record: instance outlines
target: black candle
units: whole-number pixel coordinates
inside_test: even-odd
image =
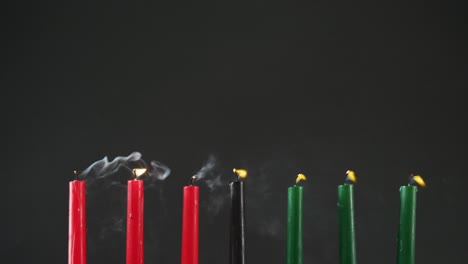
[[[245,219],[244,208],[245,204],[244,195],[244,183],[240,180],[247,176],[247,172],[244,170],[235,169],[233,170],[237,175],[237,179],[233,182],[230,183],[231,207],[230,239],[230,264],[245,264]]]

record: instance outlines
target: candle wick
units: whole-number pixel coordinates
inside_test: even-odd
[[[195,175],[191,177],[190,180],[190,185],[193,185],[193,181],[197,178],[196,177]]]
[[[76,170],[73,171],[75,176],[75,180],[78,180],[78,175]]]

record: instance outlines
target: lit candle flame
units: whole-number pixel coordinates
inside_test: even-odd
[[[247,174],[247,170],[243,169],[238,169],[234,168],[233,171],[233,172],[237,174],[239,178],[244,179],[246,178],[248,173]]]
[[[305,175],[301,173],[299,175],[298,173],[296,180],[296,184],[300,182],[298,181],[304,180],[305,181],[307,179]]]
[[[422,177],[419,175],[415,175],[414,177],[413,175],[410,181],[410,184],[414,185],[414,183],[421,187],[426,187],[426,184]]]
[[[133,169],[133,172],[136,178],[137,177],[142,176],[147,170],[146,168],[137,168]]]
[[[357,179],[355,172],[351,170],[347,170],[346,173],[347,177],[346,175],[346,180],[347,182],[356,183]]]

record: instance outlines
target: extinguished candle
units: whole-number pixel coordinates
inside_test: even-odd
[[[144,264],[144,253],[143,248],[144,244],[143,227],[144,186],[143,181],[137,178],[146,172],[146,169],[135,169],[133,170],[135,178],[128,181],[127,198],[127,224],[126,259],[126,264]]]
[[[302,180],[306,180],[305,174],[298,174],[295,185],[288,188],[287,228],[286,264],[303,264],[303,187],[296,185]]]
[[[423,187],[427,186],[421,176],[417,175],[415,176],[411,175],[410,182],[407,186],[400,186],[400,217],[399,224],[397,260],[397,264],[415,264],[415,242],[416,220],[416,195],[418,188],[417,186]]]
[[[181,264],[198,264],[199,256],[198,258],[199,252],[198,253],[199,245],[199,187],[192,184],[196,178],[194,175],[191,179],[190,185],[183,188],[183,194],[182,231],[181,260]]]
[[[85,181],[76,179],[69,183],[69,224],[68,247],[68,264],[86,264],[86,186]]]
[[[242,180],[247,177],[247,171],[242,169],[233,169],[233,171],[237,176],[235,181],[230,183],[231,209],[230,236],[230,264],[245,264],[245,216],[244,209],[245,205],[244,194],[244,184]]]
[[[345,173],[347,174],[345,184],[338,186],[338,203],[339,225],[339,254],[340,264],[356,264],[357,259],[356,254],[355,236],[354,213],[354,182],[355,184],[357,179],[356,177],[354,171],[349,170]]]

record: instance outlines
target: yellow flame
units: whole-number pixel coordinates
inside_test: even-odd
[[[247,174],[247,170],[243,169],[238,169],[234,168],[233,171],[235,173],[241,178],[243,179],[246,178],[248,173]]]
[[[138,177],[144,174],[147,170],[146,168],[137,168],[133,169],[133,172],[136,177]]]
[[[296,185],[299,181],[304,180],[305,181],[307,179],[305,175],[301,173],[299,175],[298,173],[296,180]]]
[[[356,183],[357,179],[357,178],[354,171],[350,170],[347,170],[346,173],[348,181],[349,179],[352,183]]]
[[[422,187],[426,187],[426,184],[422,177],[419,175],[415,175],[417,176],[413,176],[413,180],[420,186]]]

